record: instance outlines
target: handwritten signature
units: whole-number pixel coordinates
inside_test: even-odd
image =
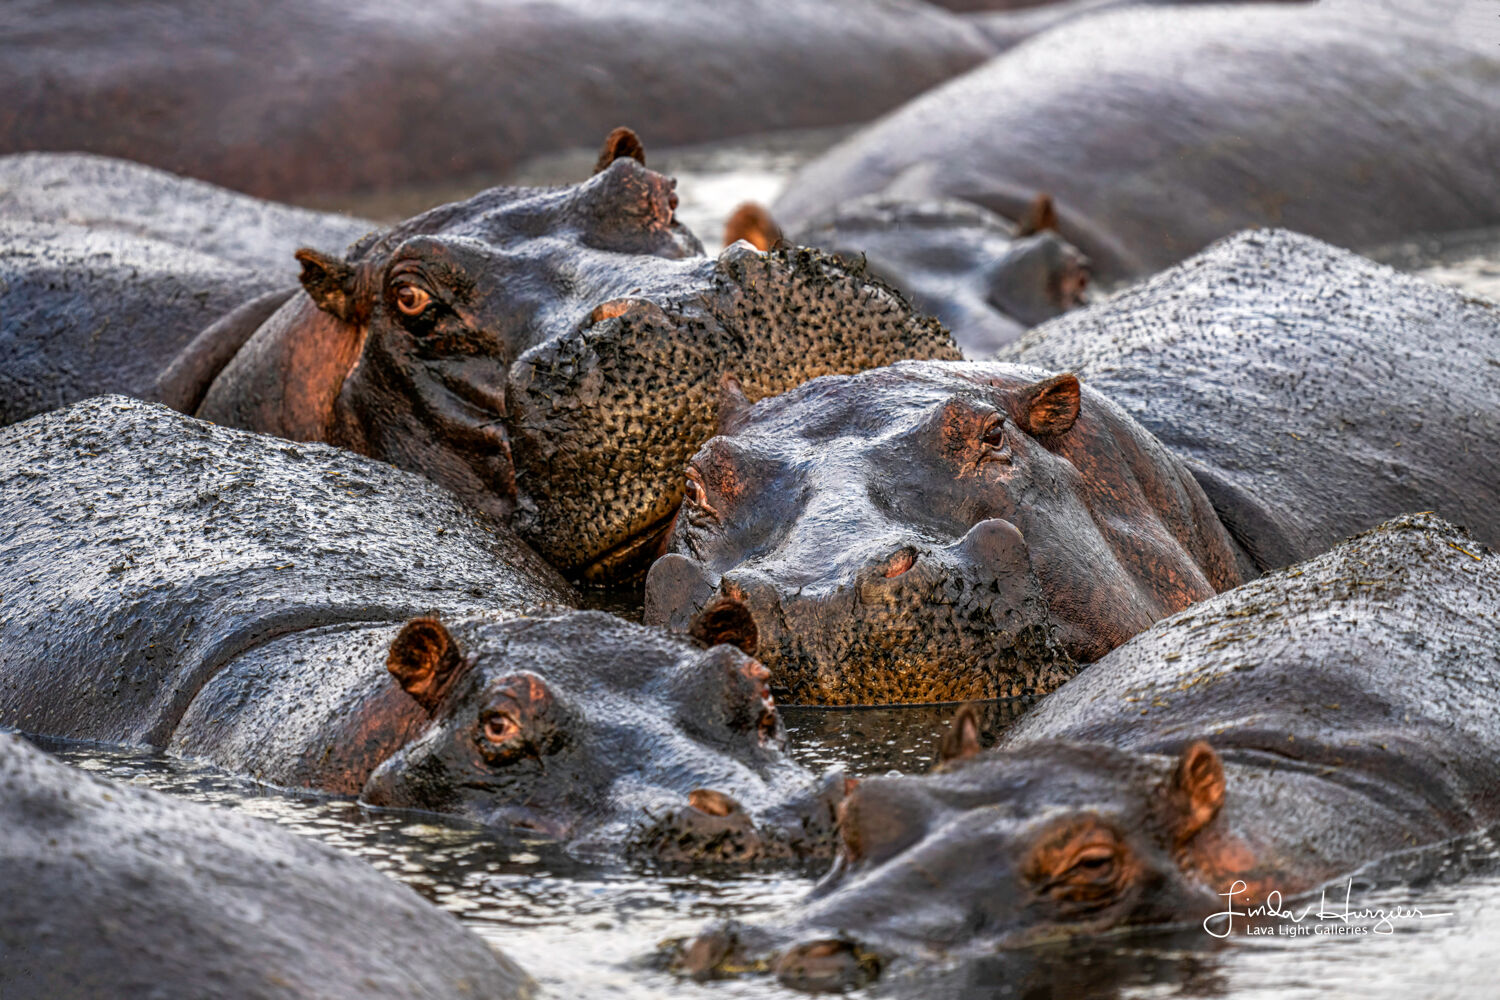
[[[1285,909],[1281,892],[1276,889],[1268,893],[1264,903],[1239,909],[1234,904],[1235,896],[1248,895],[1246,881],[1236,880],[1228,892],[1219,894],[1226,899],[1226,908],[1207,917],[1202,924],[1206,932],[1216,938],[1225,939],[1233,932],[1235,917],[1249,918],[1268,917],[1286,920],[1299,924],[1310,918],[1320,921],[1335,921],[1347,926],[1355,922],[1373,921],[1372,932],[1378,934],[1392,934],[1397,922],[1408,920],[1423,920],[1452,916],[1452,912],[1426,913],[1418,907],[1368,908],[1354,909],[1351,902],[1352,878],[1346,882],[1345,898],[1342,910],[1329,908],[1326,887],[1316,904],[1309,904],[1299,912]]]

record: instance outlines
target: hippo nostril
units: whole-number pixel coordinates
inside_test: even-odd
[[[917,551],[909,546],[897,551],[886,560],[881,569],[883,576],[889,580],[898,577],[909,571],[917,563]]]
[[[715,790],[700,788],[690,792],[688,796],[689,804],[693,809],[710,816],[723,818],[742,811],[740,806],[734,799]]]
[[[709,603],[695,618],[689,628],[690,636],[706,646],[725,644],[736,646],[749,655],[754,656],[759,638],[759,633],[753,616],[747,606],[738,599],[727,596],[720,596]]]
[[[872,981],[879,975],[881,964],[878,956],[862,950],[850,942],[837,939],[826,939],[795,946],[785,952],[776,960],[773,971],[783,985],[812,992],[833,992],[862,987]]]

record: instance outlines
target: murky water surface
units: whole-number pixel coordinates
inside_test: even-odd
[[[61,759],[96,774],[265,819],[359,856],[448,910],[524,965],[552,997],[678,998],[682,1000],[797,996],[764,977],[696,985],[656,968],[652,960],[658,942],[692,934],[710,921],[729,917],[767,922],[808,892],[817,872],[771,871],[693,876],[637,864],[603,866],[578,863],[547,843],[514,839],[435,820],[367,810],[348,800],[284,794],[197,764],[155,754],[38,741]],[[1478,836],[1385,863],[1353,881],[1353,908],[1419,907],[1429,918],[1397,922],[1387,935],[1370,919],[1353,921],[1348,932],[1334,934],[1337,922],[1318,922],[1316,935],[1213,938],[1197,927],[1109,937],[956,962],[940,967],[894,963],[865,996],[912,998],[1199,998],[1428,997],[1487,998],[1496,995],[1493,961],[1500,948],[1500,847],[1491,836]],[[859,710],[785,710],[794,752],[814,768],[838,764],[859,775],[927,769],[951,707]],[[992,737],[1019,714],[1021,706],[991,706],[985,735]]]

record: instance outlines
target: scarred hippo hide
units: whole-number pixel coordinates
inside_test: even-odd
[[[702,650],[683,639],[597,612],[570,612],[571,588],[502,526],[418,477],[324,445],[299,444],[208,425],[158,406],[120,397],[101,397],[0,430],[0,594],[0,725],[42,735],[163,748],[277,785],[359,796],[372,805],[448,813],[489,825],[553,836],[584,854],[638,851],[676,861],[813,854],[825,847],[842,781],[834,774],[819,786],[783,753],[781,726],[759,665],[732,647]]]
[[[83,150],[141,161],[265,197],[286,199],[501,174],[537,154],[587,146],[620,121],[648,122],[659,142],[678,144],[772,131],[863,122],[987,58],[995,49],[978,29],[925,4],[832,0],[732,0],[685,4],[668,0],[431,0],[419,6],[382,0],[353,7],[338,0],[224,0],[205,6],[134,0],[77,0],[61,6],[38,0],[16,0],[0,10],[0,89],[8,98],[0,123],[0,151]]]
[[[1500,540],[1500,484],[1492,457],[1500,443],[1500,309],[1294,234],[1251,232],[1231,239],[1127,293],[1044,324],[1005,354],[1011,361],[982,364],[909,363],[847,377],[820,379],[756,405],[700,450],[686,472],[688,495],[670,544],[647,578],[646,618],[754,649],[785,698],[818,702],[913,701],[1044,693],[1069,673],[1041,668],[1059,656],[1090,662],[1161,617],[1264,571],[1314,556],[1338,540],[1404,511],[1436,510],[1488,541]]]
[[[1015,220],[1038,190],[1055,197],[1062,236],[1086,254],[1105,283],[1156,272],[1249,225],[1282,225],[1349,247],[1367,247],[1419,233],[1468,229],[1500,223],[1500,129],[1500,89],[1495,80],[1495,45],[1486,19],[1469,4],[1325,0],[1319,3],[1149,7],[1086,17],[1039,35],[882,118],[802,168],[771,208],[789,233],[850,200],[873,194],[904,200],[960,198]]]
[[[1294,568],[1267,575],[1158,623],[1098,662],[1033,708],[989,751],[978,750],[972,713],[960,711],[936,774],[866,778],[841,806],[841,851],[832,870],[790,918],[766,927],[715,926],[682,952],[677,960],[698,977],[769,966],[789,985],[824,990],[861,984],[892,960],[988,954],[1062,936],[1094,934],[1124,926],[1196,922],[1219,938],[1243,933],[1245,912],[1279,891],[1293,912],[1302,912],[1296,898],[1337,877],[1326,902],[1343,904],[1343,876],[1378,858],[1484,829],[1500,816],[1500,556],[1465,532],[1430,515],[1398,518]],[[1226,917],[1226,892],[1241,916]]]
[[[265,822],[100,779],[51,759],[14,735],[0,734],[0,915],[0,994],[11,1000],[54,1000],[67,997],[149,996],[166,1000],[195,1000],[215,996],[266,1000],[289,997],[412,999],[438,996],[509,1000],[534,996],[534,985],[524,972],[445,912],[359,860]]]

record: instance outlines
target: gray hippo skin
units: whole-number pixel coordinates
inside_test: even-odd
[[[126,161],[80,154],[25,154],[0,157],[0,423],[13,421],[110,390],[191,408],[211,370],[226,363],[249,335],[294,292],[299,268],[292,254],[299,245],[345,245],[376,227],[367,221],[279,205]],[[204,330],[218,347],[163,383],[164,368]]]
[[[1040,195],[1018,225],[976,205],[952,199],[910,202],[875,196],[852,200],[791,233],[790,242],[832,251],[847,261],[861,261],[869,274],[901,290],[916,308],[935,317],[950,330],[966,358],[986,358],[1034,326],[1080,304],[1091,274],[1088,258],[1058,235],[1051,200]]]
[[[534,985],[526,974],[452,917],[358,860],[267,823],[102,780],[52,760],[14,735],[0,733],[0,926],[0,994],[11,1000],[67,1000],[102,996],[195,1000],[206,997],[422,1000],[436,996],[496,1000],[534,996]]]
[[[1396,519],[1291,569],[1268,575],[1156,624],[1050,695],[984,753],[976,746],[972,714],[960,711],[936,774],[864,779],[841,807],[842,850],[832,870],[796,914],[776,929],[714,927],[683,953],[686,965],[699,976],[746,965],[755,953],[773,952],[770,964],[791,985],[825,989],[866,980],[890,959],[976,954],[1128,926],[1200,921],[1218,936],[1243,933],[1244,921],[1226,915],[1226,892],[1241,915],[1277,890],[1289,901],[1337,878],[1326,897],[1332,910],[1343,904],[1343,877],[1384,856],[1488,828],[1500,814],[1500,554],[1430,514]]]
[[[1083,251],[1105,283],[1155,272],[1202,249],[1213,240],[1252,225],[1282,225],[1349,247],[1373,246],[1415,233],[1468,229],[1500,222],[1500,96],[1492,37],[1452,22],[1454,5],[1434,4],[1407,14],[1392,13],[1395,5],[1333,0],[1323,3],[1134,9],[1082,19],[1037,37],[907,104],[805,166],[771,209],[790,233],[843,202],[874,193],[906,200],[959,197],[1014,220],[1038,190],[1055,197],[1063,237]]]
[[[359,796],[371,805],[446,813],[496,827],[526,829],[559,839],[583,855],[633,849],[677,861],[813,853],[826,845],[832,798],[843,793],[836,774],[818,786],[782,752],[783,732],[760,665],[733,648],[699,649],[685,640],[597,612],[568,612],[571,589],[502,526],[415,476],[322,445],[302,445],[207,425],[161,407],[120,397],[103,397],[0,430],[0,725],[47,736],[156,747],[277,785]]]
[[[649,122],[660,142],[677,144],[772,131],[866,121],[990,56],[995,49],[978,29],[925,4],[871,4],[863,0],[742,0],[686,5],[670,0],[617,0],[602,8],[595,0],[433,0],[419,8],[392,2],[366,3],[354,11],[338,0],[223,0],[210,6],[140,0],[85,0],[60,6],[40,0],[16,0],[0,11],[0,89],[8,98],[0,119],[0,151],[81,150],[137,160],[264,197],[287,199],[499,174],[540,153],[587,146],[620,121]]]
[[[812,382],[741,412],[697,453],[686,474],[688,494],[665,555],[647,576],[646,618],[753,650],[786,698],[821,702],[912,701],[1043,693],[1068,675],[1065,661],[1092,662],[1154,621],[1265,571],[1312,557],[1339,540],[1402,512],[1436,510],[1489,542],[1500,541],[1500,480],[1492,457],[1500,443],[1500,307],[1395,272],[1305,237],[1276,232],[1243,234],[1106,303],[1053,320],[1020,342],[1006,363],[917,363]]]
[[[1500,543],[1500,320],[1500,306],[1389,269],[1293,232],[1239,233],[1179,266],[1091,308],[1054,320],[1003,351],[998,359],[1073,372],[1121,406],[1190,466],[1228,530],[1262,570],[1308,558],[1393,514],[1430,509],[1469,528],[1487,542]]]
[[[579,576],[608,577],[649,560],[681,496],[680,466],[715,429],[721,398],[762,398],[820,374],[861,370],[909,357],[958,357],[950,337],[933,319],[916,317],[898,293],[827,256],[803,249],[763,255],[739,244],[713,259],[675,218],[675,181],[647,169],[640,141],[626,128],[607,137],[595,176],[577,185],[554,188],[494,188],[360,239],[345,254],[298,249],[303,289],[257,297],[210,322],[211,309],[229,308],[221,285],[238,287],[236,274],[210,278],[196,263],[169,257],[147,272],[91,258],[98,243],[117,236],[70,229],[81,244],[21,242],[10,256],[12,291],[0,293],[0,388],[5,420],[104,391],[138,393],[211,421],[296,440],[329,442],[422,474],[486,513],[509,519],[557,566]],[[167,294],[188,305],[169,312],[171,336],[149,316],[152,297]],[[116,323],[108,313],[122,297],[129,306]],[[194,334],[188,316],[208,325]],[[154,366],[156,385],[141,389]]]

